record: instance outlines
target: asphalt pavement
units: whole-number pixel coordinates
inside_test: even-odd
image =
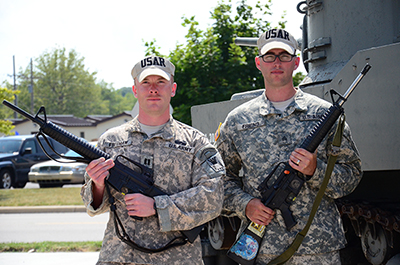
[[[0,253],[0,264],[5,265],[72,265],[95,265],[98,260],[99,252],[61,252],[39,253],[12,253],[6,252],[4,253]]]
[[[98,259],[99,252],[50,252],[46,253],[26,252],[2,252],[0,255],[0,264],[3,265],[75,265],[95,265]],[[71,212],[85,212],[85,206],[34,206],[32,207],[0,207],[0,213],[28,213]]]

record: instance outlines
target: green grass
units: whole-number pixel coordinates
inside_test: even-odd
[[[9,206],[36,206],[59,205],[84,205],[80,196],[80,188],[55,188],[33,189],[14,189],[8,190],[0,189],[0,207]],[[99,251],[101,246],[102,241],[95,242],[91,241],[85,242],[47,242],[21,243],[0,243],[0,252],[27,252],[33,250],[36,252],[66,252],[70,251],[75,252],[90,252]]]
[[[100,251],[101,246],[102,242],[100,241],[75,242],[54,242],[44,241],[46,242],[22,243],[0,243],[0,252],[26,252],[30,251],[39,252],[93,252]]]
[[[80,196],[80,187],[73,187],[71,188],[53,188],[31,189],[12,189],[8,190],[0,189],[0,207],[7,206],[37,206],[60,205],[84,205]]]

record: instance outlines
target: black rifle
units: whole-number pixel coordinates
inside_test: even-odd
[[[280,210],[288,231],[298,223],[294,219],[289,207],[295,200],[303,185],[308,179],[300,172],[292,168],[288,162],[279,162],[258,188],[261,194],[261,201],[269,208],[275,210]],[[356,78],[343,96],[334,90],[330,90],[333,104],[324,114],[300,146],[302,148],[314,154],[314,152],[333,126],[342,113],[344,113],[342,106],[358,84],[371,67],[369,64],[366,64],[362,71]],[[253,264],[257,255],[260,243],[267,227],[251,222],[228,252],[228,256],[242,265],[249,265]],[[332,95],[337,95],[339,98],[335,101]]]
[[[151,169],[141,164],[131,160],[119,154],[114,161],[115,165],[109,171],[109,175],[106,179],[106,182],[119,192],[124,194],[135,193],[140,193],[151,197],[168,194],[154,185],[153,177],[153,173]],[[3,100],[3,104],[41,126],[39,132],[36,136],[42,135],[47,140],[44,134],[50,137],[84,157],[82,158],[78,158],[74,157],[73,159],[80,162],[89,163],[93,160],[102,157],[106,159],[112,158],[110,155],[95,147],[83,139],[76,136],[53,123],[47,120],[45,109],[42,105],[35,117],[20,108],[5,100]],[[205,225],[201,225],[190,230],[180,231],[190,243],[193,243]],[[120,159],[124,159],[134,164],[140,171],[140,173],[126,166],[119,161]],[[44,119],[38,115],[43,112]],[[38,140],[42,148],[46,152],[38,138]],[[48,141],[46,141],[49,145],[51,147]],[[68,158],[61,155],[61,157]]]

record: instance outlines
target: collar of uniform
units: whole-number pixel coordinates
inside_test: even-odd
[[[173,118],[171,114],[169,120],[166,124],[160,131],[160,132],[155,134],[153,137],[155,136],[160,137],[167,140],[170,139],[172,139],[175,133],[175,128],[173,124]],[[138,120],[138,116],[137,116],[132,120],[131,124],[132,126],[131,128],[132,132],[137,132],[144,133],[144,131],[142,130]]]
[[[297,91],[295,95],[294,102],[294,108],[299,111],[303,111],[307,110],[307,104],[304,96],[304,92],[299,88],[296,88]]]
[[[155,134],[155,136],[157,136],[161,137],[166,140],[169,140],[174,138],[175,132],[174,120],[172,116],[171,114],[169,120],[165,125],[160,131],[159,133]]]
[[[260,96],[260,101],[261,99],[264,103],[265,104],[260,104],[260,108],[259,110],[261,115],[265,116],[270,114],[274,114],[276,113],[270,100],[269,101],[264,92],[263,94],[262,92],[262,96]],[[295,89],[297,90],[294,99],[294,109],[295,109],[299,111],[303,111],[307,109],[306,101],[305,101],[304,97],[304,93],[299,88]],[[289,106],[293,106],[293,102],[292,101]]]
[[[265,104],[260,104],[260,106],[259,111],[261,115],[266,116],[270,114],[274,114],[275,113],[274,109],[270,100],[266,97],[265,92],[258,98]]]

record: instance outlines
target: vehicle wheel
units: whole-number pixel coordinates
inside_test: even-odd
[[[371,264],[376,265],[384,264],[391,256],[391,249],[387,242],[387,239],[383,229],[380,224],[375,224],[375,237],[373,231],[371,231],[370,226],[366,225],[361,237],[361,241],[362,249],[366,258]]]
[[[224,239],[224,229],[223,222],[221,217],[219,217],[215,219],[210,221],[207,226],[208,226],[208,237],[213,248],[217,250],[221,249]]]
[[[20,183],[16,183],[12,186],[15,188],[24,188],[26,186],[27,182],[18,182]]]
[[[234,231],[230,223],[229,218],[223,217],[221,216],[213,220],[208,223],[208,236],[210,243],[214,249],[218,250],[225,249],[229,248],[235,241],[237,231]],[[234,226],[238,229],[240,225],[240,221],[232,218],[230,222],[234,222]]]
[[[1,180],[0,184],[1,184],[0,188],[3,189],[10,189],[12,185],[13,179],[13,177],[11,171],[7,169],[4,169],[0,171],[0,176]]]

